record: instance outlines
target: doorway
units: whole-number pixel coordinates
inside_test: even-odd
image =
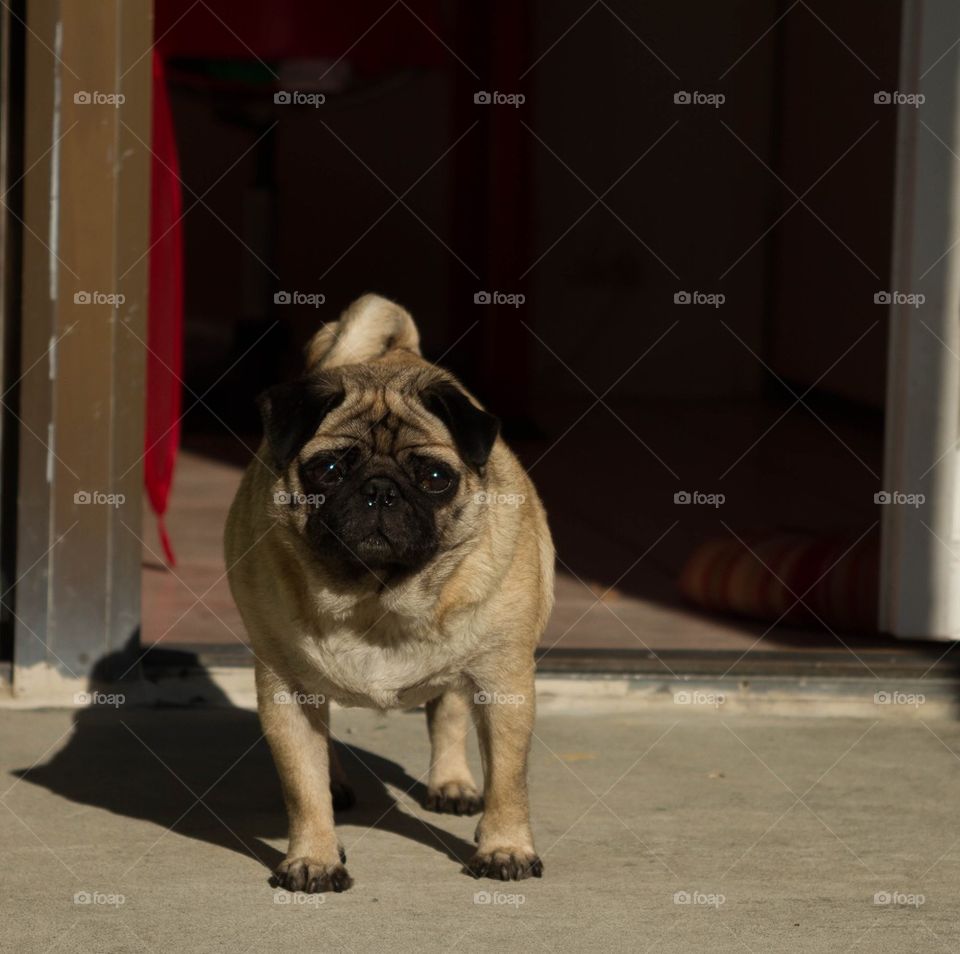
[[[854,626],[800,608],[779,620],[722,611],[684,591],[685,572],[703,548],[722,540],[763,564],[764,546],[827,544],[835,564],[865,566],[868,613],[873,614],[878,576],[884,437],[891,248],[893,243],[897,109],[880,95],[899,86],[900,4],[790,7],[772,1],[746,5],[735,20],[724,10],[697,10],[711,39],[709,56],[693,55],[677,29],[684,12],[598,6],[565,33],[581,10],[565,3],[439,17],[434,51],[411,64],[376,58],[385,34],[424,29],[398,8],[342,58],[233,64],[187,56],[171,62],[171,95],[186,189],[205,198],[186,221],[185,379],[190,396],[169,522],[180,563],[175,576],[163,570],[149,534],[144,575],[144,636],[147,644],[236,646],[244,637],[223,577],[219,532],[241,470],[259,439],[253,396],[269,383],[295,373],[304,340],[358,294],[371,289],[399,300],[418,318],[428,357],[441,357],[505,421],[505,432],[544,495],[558,544],[558,604],[542,649],[551,659],[578,653],[649,654],[820,654],[896,647],[871,618]],[[305,97],[301,105],[272,101],[292,85]]]

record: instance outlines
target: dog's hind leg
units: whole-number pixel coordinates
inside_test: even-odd
[[[331,742],[329,746],[330,772],[330,787],[334,811],[342,811],[349,809],[355,805],[356,797],[340,758],[337,745]]]
[[[466,753],[466,740],[472,724],[471,704],[466,694],[456,690],[450,690],[428,703],[426,708],[428,728],[431,744],[431,762],[425,808],[431,811],[461,815],[474,815],[482,809],[483,801],[467,762]]]

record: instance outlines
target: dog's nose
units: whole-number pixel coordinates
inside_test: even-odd
[[[367,505],[371,507],[392,507],[396,502],[399,496],[396,484],[388,478],[380,477],[373,477],[365,484],[362,491],[366,498]]]

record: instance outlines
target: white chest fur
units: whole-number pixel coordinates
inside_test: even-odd
[[[432,632],[421,632],[388,616],[365,630],[351,623],[330,623],[320,632],[302,634],[298,644],[298,675],[305,690],[319,692],[343,705],[385,709],[415,706],[433,698],[446,688],[462,684],[464,670],[469,660],[472,640],[462,630],[456,635]]]

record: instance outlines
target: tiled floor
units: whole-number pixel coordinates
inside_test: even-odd
[[[601,409],[589,415],[575,440],[514,442],[547,501],[559,556],[556,608],[543,641],[544,647],[632,649],[748,650],[768,626],[748,621],[710,616],[682,603],[676,592],[676,575],[691,550],[705,538],[762,529],[864,530],[878,519],[871,495],[878,484],[880,428],[844,418],[830,419],[830,431],[803,410],[795,410],[752,447],[783,411],[779,406],[749,405],[641,410],[624,416],[650,449],[633,440],[618,420]],[[225,644],[246,639],[242,624],[229,596],[221,548],[222,526],[247,453],[232,437],[229,444],[203,445],[195,438],[179,460],[168,522],[179,562],[175,572],[162,568],[152,515],[144,516],[144,643]],[[780,625],[762,640],[764,650],[837,647],[834,636]],[[681,489],[725,492],[723,509],[673,506],[673,493]]]

